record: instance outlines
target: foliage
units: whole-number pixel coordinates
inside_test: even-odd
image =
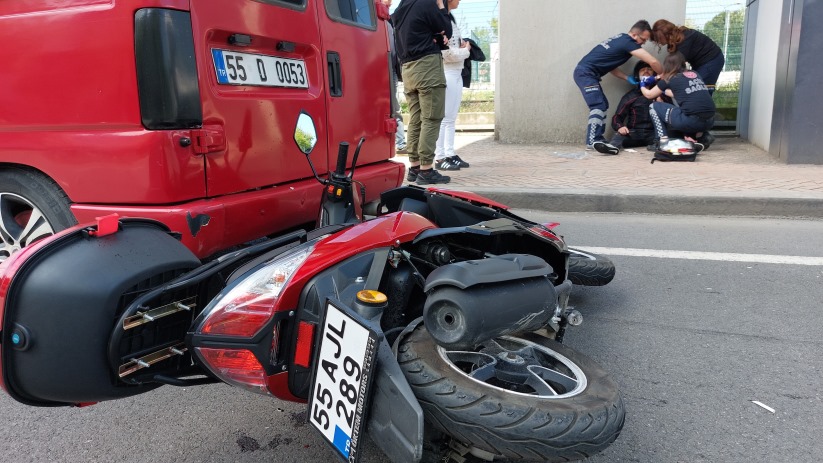
[[[491,60],[490,44],[497,42],[498,38],[499,23],[498,18],[494,17],[489,20],[488,27],[482,27],[473,29],[469,36],[471,38],[477,43],[487,58],[487,60]],[[477,71],[473,75],[473,80],[478,80]]]
[[[480,90],[464,89],[459,111],[460,113],[475,112],[494,112],[494,97],[495,95],[493,90]],[[400,106],[401,104],[401,113],[408,114],[408,103],[401,97]]]
[[[459,112],[494,112],[494,90],[482,90],[464,89],[460,106]]]
[[[462,95],[459,113],[478,112],[494,112],[494,90],[486,90],[464,89]],[[472,38],[480,46],[487,58],[487,64],[491,58],[490,44],[498,41],[499,21],[497,17],[492,17],[488,23],[488,27],[481,27],[473,29],[468,37]],[[408,104],[402,96],[400,98],[401,113],[408,114]],[[472,81],[478,81],[478,67],[473,68]]]
[[[718,14],[704,25],[702,32],[713,40],[724,51],[726,62],[725,71],[736,71],[741,69],[743,46],[743,29],[745,14],[744,10],[722,12]]]
[[[302,152],[307,153],[311,152],[314,146],[316,141],[316,137],[298,127],[295,132],[295,141]]]
[[[739,81],[718,85],[713,95],[713,99],[717,108],[737,108],[738,104],[740,87]]]

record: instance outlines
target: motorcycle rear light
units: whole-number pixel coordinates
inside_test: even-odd
[[[214,299],[205,310],[195,331],[200,334],[225,335],[243,337],[252,337],[272,319],[279,295],[292,276],[313,250],[312,246],[297,248],[278,257],[254,271],[240,277],[234,286]]]
[[[215,334],[251,337],[271,318],[274,308],[275,298],[247,294],[235,299],[235,305],[229,310],[218,311],[208,318],[200,331],[204,334]]]
[[[95,405],[99,402],[81,402],[79,403],[75,403],[74,406],[78,408],[83,408]]]
[[[298,333],[294,359],[294,364],[300,366],[307,368],[309,367],[311,358],[313,343],[313,338],[316,325],[301,321],[298,328]]]
[[[534,234],[555,240],[558,239],[557,235],[550,230],[546,228],[539,226],[533,226],[528,229]],[[555,226],[559,224],[555,223],[553,224],[548,224],[545,226],[551,225]]]
[[[267,376],[263,367],[251,351],[244,349],[219,349],[198,347],[194,350],[209,370],[224,382],[259,394],[270,395],[266,380]]]

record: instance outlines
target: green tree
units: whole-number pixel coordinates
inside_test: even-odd
[[[713,40],[724,51],[726,62],[725,71],[738,71],[741,69],[743,46],[743,30],[745,11],[743,10],[723,12],[718,14],[704,25],[702,32]]]
[[[316,136],[313,134],[302,129],[298,127],[295,132],[294,138],[300,150],[307,154],[312,151],[316,143]]]

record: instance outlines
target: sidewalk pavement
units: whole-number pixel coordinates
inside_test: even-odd
[[[457,154],[470,163],[472,167],[442,174],[452,176],[448,188],[476,192],[514,208],[535,209],[562,212],[611,212],[698,215],[798,217],[823,218],[823,165],[786,165],[766,152],[736,137],[719,137],[710,149],[700,154],[695,162],[651,162],[652,153],[641,147],[612,156],[584,150],[583,145],[553,144],[507,144],[495,141],[492,133],[458,132],[455,143]],[[408,163],[408,156],[398,155],[396,160]]]

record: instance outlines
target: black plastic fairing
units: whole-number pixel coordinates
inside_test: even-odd
[[[485,205],[414,186],[405,186],[389,190],[381,194],[381,206],[385,212],[394,212],[400,210],[406,210],[425,216],[434,222],[439,228],[426,230],[416,237],[415,244],[443,235],[442,239],[454,245],[458,249],[475,249],[494,254],[517,253],[537,255],[549,263],[555,271],[557,285],[566,278],[568,252],[562,237],[544,236],[528,229],[543,226],[500,208]],[[480,255],[465,255],[464,258],[473,259],[483,257]]]
[[[482,284],[494,284],[512,280],[540,277],[545,277],[553,273],[553,269],[542,259],[533,255],[521,254],[507,254],[477,261],[468,261],[450,265],[441,266],[430,273],[427,278],[424,290],[428,292],[437,286],[448,285],[463,289]]]
[[[514,254],[530,254],[538,257],[547,262],[554,271],[549,278],[557,285],[566,279],[567,260],[568,251],[562,241],[545,238],[528,230],[524,224],[510,218],[498,218],[469,226],[445,228],[436,228],[425,230],[416,236],[414,243],[420,247],[428,241],[437,240],[446,244],[458,260],[480,259],[487,254],[495,255]]]
[[[124,307],[124,295],[148,289],[150,285],[169,280],[199,265],[199,261],[187,248],[172,237],[164,225],[151,221],[125,219],[120,221],[120,230],[112,234],[98,237],[90,235],[87,229],[79,230],[56,239],[27,259],[13,277],[9,288],[3,323],[5,327],[17,326],[28,331],[26,345],[19,349],[12,348],[11,333],[3,331],[3,379],[11,396],[19,401],[31,405],[49,406],[101,401],[129,396],[153,389],[156,385],[131,386],[119,381],[109,362],[108,349],[109,338]]]

